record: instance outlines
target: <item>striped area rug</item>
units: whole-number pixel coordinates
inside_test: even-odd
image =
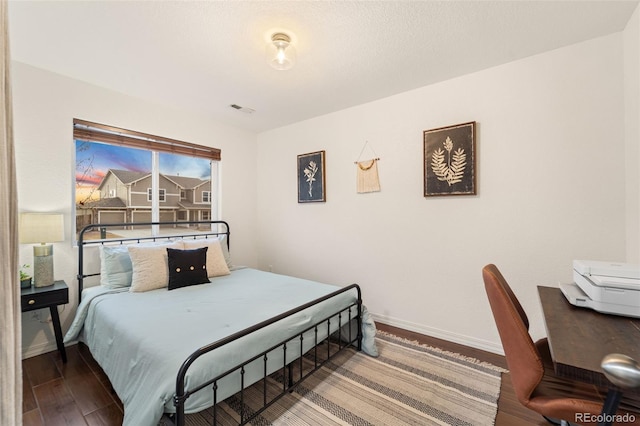
[[[293,393],[286,395],[255,419],[251,425],[481,425],[493,425],[496,416],[502,369],[495,366],[453,353],[411,342],[379,331],[376,338],[380,356],[376,358],[348,349],[300,384]],[[218,405],[218,425],[237,425],[242,402],[235,395]],[[262,401],[262,386],[255,385],[244,393],[245,410],[249,411]],[[212,425],[212,414],[211,409],[187,416],[187,426]],[[282,377],[277,373],[268,378],[273,389],[281,389]]]

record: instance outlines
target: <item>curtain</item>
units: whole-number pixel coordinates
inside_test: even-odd
[[[3,0],[0,3],[0,206],[0,360],[0,425],[22,425],[22,378],[21,355],[21,317],[18,267],[19,263],[17,225],[17,191],[14,152],[10,71],[11,64],[9,49],[8,20],[8,2]]]

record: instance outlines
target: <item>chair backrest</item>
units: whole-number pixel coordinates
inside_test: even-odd
[[[541,381],[544,374],[544,367],[540,356],[528,332],[528,321],[523,309],[506,281],[496,266],[491,264],[484,267],[482,271],[485,288],[502,344],[516,395],[521,403],[527,406],[532,393]]]

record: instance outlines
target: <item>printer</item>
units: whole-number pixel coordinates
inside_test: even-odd
[[[640,318],[640,265],[598,261],[573,260],[573,275],[574,283],[566,284],[560,284],[560,289],[569,302],[576,306],[590,308],[598,312]]]

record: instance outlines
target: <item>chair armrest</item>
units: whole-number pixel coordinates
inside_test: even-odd
[[[631,389],[640,387],[640,366],[637,361],[630,357],[622,354],[613,353],[605,356],[602,361],[601,364],[604,374],[611,383],[621,388],[627,389]]]

